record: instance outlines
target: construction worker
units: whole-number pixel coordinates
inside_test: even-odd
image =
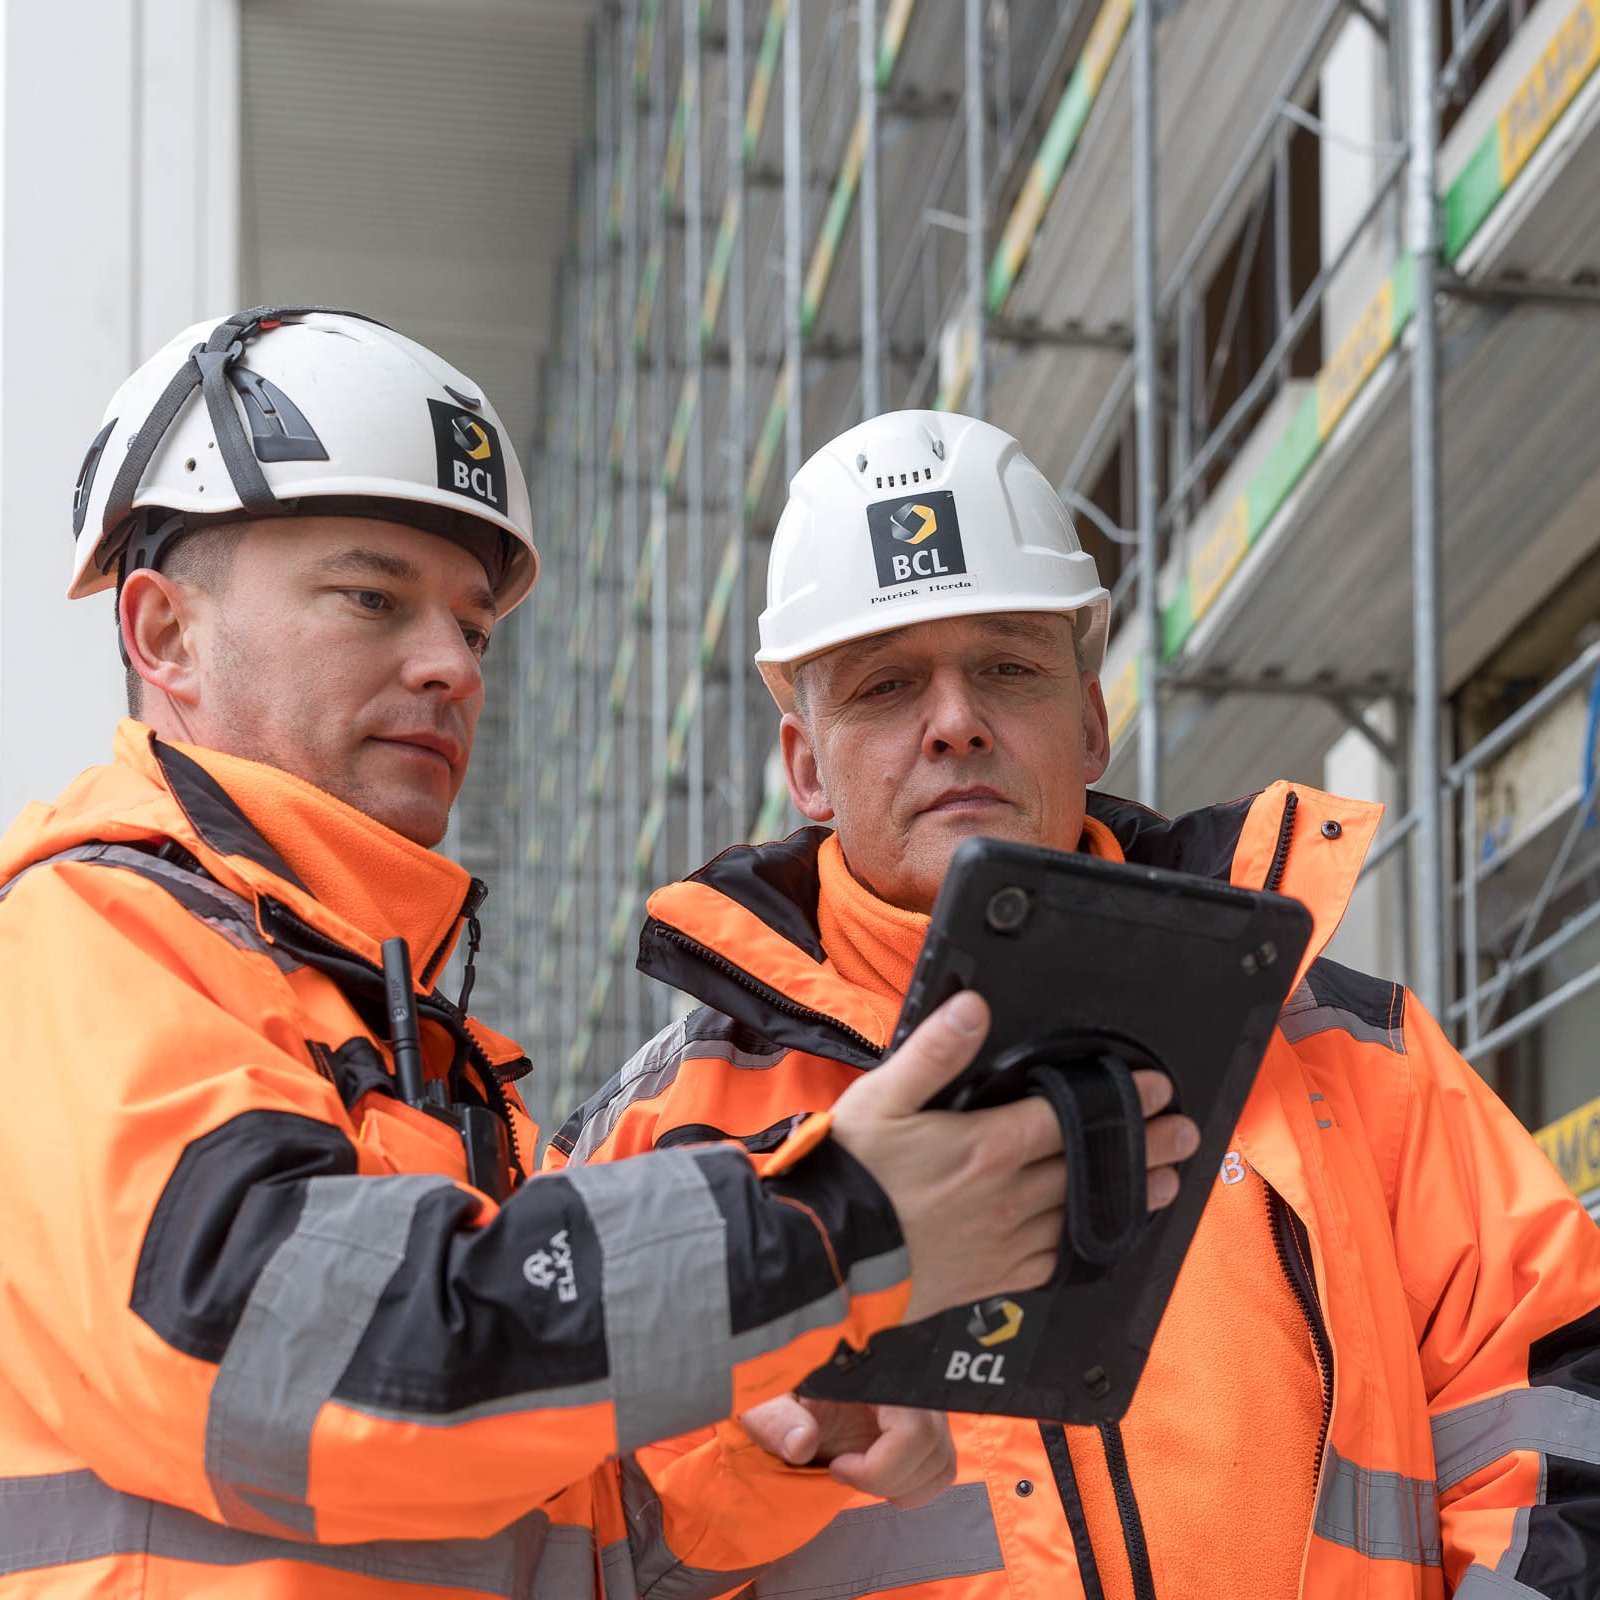
[[[570,1599],[634,1591],[623,1534],[587,1478],[608,1456],[782,1394],[846,1339],[1050,1271],[1065,1188],[1055,1119],[1039,1102],[966,1118],[920,1114],[927,1095],[969,1059],[987,1021],[981,1001],[962,997],[898,1054],[874,1092],[845,1098],[756,1161],[734,1146],[675,1151],[627,1166],[528,1179],[536,1136],[516,1097],[522,1052],[466,1014],[472,964],[458,1004],[435,987],[464,924],[475,951],[482,885],[434,851],[471,754],[490,633],[535,581],[528,494],[497,414],[471,380],[416,343],[355,314],[259,309],[185,331],[114,396],[76,486],[74,597],[115,586],[133,704],[108,764],[83,773],[54,804],[29,807],[0,844],[0,1055],[14,1090],[0,1133],[0,1593],[366,1597],[419,1592]],[[1153,1185],[1166,1188],[1192,1125],[1160,1116],[1149,1122]]]
[[[640,966],[703,1002],[571,1118],[553,1143],[569,1169],[721,1132],[764,1150],[796,1114],[824,1109],[879,1069],[948,860],[959,840],[976,833],[1158,866],[1299,897],[1316,931],[1216,1180],[1131,1409],[1121,1424],[1077,1428],[990,1416],[954,1416],[958,1483],[922,1510],[868,1505],[822,1471],[849,1410],[780,1397],[708,1437],[640,1453],[625,1475],[645,1595],[889,1595],[898,1600],[1052,1600],[1340,1599],[1591,1600],[1600,1590],[1600,1234],[1534,1144],[1403,988],[1338,966],[1319,954],[1341,919],[1380,810],[1290,782],[1174,820],[1089,789],[1108,764],[1107,718],[1100,685],[1109,598],[1050,484],[1003,431],[963,416],[909,411],[875,418],[839,436],[801,467],[773,541],[758,663],[781,713],[781,752],[794,805],[817,824],[775,844],[732,849],[649,899]],[[781,1523],[795,1553],[766,1566]]]

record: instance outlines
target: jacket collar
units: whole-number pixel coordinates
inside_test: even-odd
[[[817,854],[829,830],[812,826],[772,844],[732,847],[686,879],[661,888],[649,898],[638,967],[722,1012],[758,1028],[775,1043],[867,1067],[880,1058],[888,1040],[873,1007],[829,963],[819,935]],[[1280,781],[1253,795],[1170,819],[1135,803],[1090,791],[1087,814],[1110,829],[1128,860],[1257,889],[1269,887],[1302,900],[1313,914],[1313,933],[1296,975],[1297,983],[1325,946],[1343,915],[1383,808]]]
[[[160,741],[147,726],[126,719],[116,732],[115,757],[170,793],[188,826],[171,832],[215,878],[258,902],[265,898],[286,906],[299,920],[370,962],[380,963],[382,940],[398,934],[408,942],[419,987],[430,988],[451,951],[463,920],[480,904],[484,888],[457,864],[411,841],[307,781],[275,767],[191,745]]]

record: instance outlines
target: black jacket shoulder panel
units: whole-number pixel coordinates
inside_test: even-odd
[[[1319,1005],[1339,1008],[1374,1028],[1397,1030],[1403,1025],[1406,991],[1402,985],[1355,970],[1322,956],[1307,970],[1306,981]]]
[[[153,748],[173,794],[200,835],[218,854],[243,856],[305,893],[310,894],[304,883],[264,838],[212,775],[185,754],[157,740]]]
[[[1254,794],[1168,818],[1135,802],[1091,790],[1087,796],[1087,814],[1111,829],[1129,862],[1228,882],[1233,859],[1247,814],[1256,798]]]
[[[827,959],[821,940],[818,910],[820,891],[818,852],[832,830],[818,826],[801,829],[785,839],[754,846],[740,845],[726,849],[688,880],[710,886],[747,909],[819,963]]]

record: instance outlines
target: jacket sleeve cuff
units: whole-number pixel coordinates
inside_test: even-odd
[[[771,1195],[806,1211],[823,1234],[837,1284],[846,1301],[844,1322],[837,1331],[849,1344],[861,1349],[875,1332],[901,1322],[910,1296],[910,1268],[901,1227],[890,1199],[867,1168],[827,1134],[832,1124],[827,1112],[808,1117],[767,1160],[780,1165],[779,1170],[764,1173],[764,1185]]]
[[[832,1111],[828,1110],[810,1114],[797,1124],[781,1145],[756,1161],[756,1167],[760,1177],[767,1178],[785,1173],[805,1156],[811,1153],[831,1133]]]

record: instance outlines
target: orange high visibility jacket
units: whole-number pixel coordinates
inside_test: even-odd
[[[0,843],[0,1056],[9,1089],[0,1144],[0,1596],[287,1597],[632,1595],[635,1586],[602,1463],[655,1437],[678,1434],[792,1386],[836,1347],[896,1320],[908,1292],[900,1231],[883,1192],[831,1139],[758,1167],[735,1145],[519,1182],[500,1205],[470,1185],[457,1132],[394,1096],[379,961],[382,938],[403,935],[413,954],[426,1075],[510,1118],[519,1168],[531,1165],[535,1136],[510,1083],[526,1065],[516,1047],[462,1014],[432,985],[481,889],[466,873],[297,778],[260,765],[156,740],[149,729],[124,721],[111,765],[87,771],[51,806],[32,806]]]
[[[1066,1600],[1294,1593],[1250,1584],[1215,1588],[1206,1574],[1248,1564],[1250,1528],[1296,1504],[1305,1543],[1297,1591],[1305,1599],[1593,1600],[1600,1595],[1600,1234],[1527,1135],[1404,990],[1317,958],[1340,918],[1377,822],[1378,808],[1279,783],[1259,795],[1170,821],[1128,803],[1091,793],[1088,808],[1131,860],[1293,894],[1312,910],[1316,931],[1201,1224],[1253,1184],[1265,1196],[1260,1269],[1303,1318],[1298,1344],[1252,1365],[1316,1420],[1291,1460],[1236,1439],[1225,1416],[1240,1343],[1206,1337],[1206,1283],[1185,1265],[1134,1406],[1119,1429],[1066,1428],[993,1417],[955,1416],[958,1483],[930,1507],[908,1513],[850,1496],[820,1473],[788,1471],[730,1425],[645,1452],[624,1465],[623,1487],[645,1596],[821,1596],[891,1594],[898,1600]],[[782,1139],[794,1114],[823,1108],[878,1057],[893,1019],[833,969],[818,928],[820,828],[773,845],[734,849],[651,898],[640,966],[706,1003],[648,1045],[558,1132],[551,1159],[569,1167],[730,1135],[757,1151]],[[1159,1440],[1207,1433],[1212,1407],[1218,1456],[1178,1482]],[[1173,1418],[1169,1391],[1200,1414]]]

